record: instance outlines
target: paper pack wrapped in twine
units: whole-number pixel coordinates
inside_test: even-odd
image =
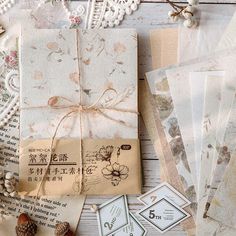
[[[49,159],[47,163],[46,170],[44,173],[41,181],[37,188],[36,194],[37,198],[40,194],[40,191],[43,185],[46,181],[47,172],[52,162],[53,150],[56,149],[54,145],[58,131],[63,121],[69,117],[73,114],[78,114],[80,122],[80,135],[83,131],[82,124],[82,113],[86,113],[88,114],[92,112],[96,112],[96,113],[117,124],[127,127],[136,128],[132,125],[122,120],[112,117],[105,113],[105,110],[110,110],[114,111],[127,113],[138,114],[138,112],[132,110],[113,107],[105,107],[99,106],[99,103],[106,93],[110,91],[117,93],[115,89],[108,88],[102,92],[101,96],[91,105],[73,104],[74,102],[62,96],[54,96],[48,99],[48,106],[30,107],[26,109],[38,109],[47,108],[63,110],[64,109],[69,109],[69,111],[64,114],[60,119],[57,124],[54,132],[52,137],[50,141],[49,155]],[[83,142],[82,138],[79,138],[79,143],[80,149],[79,147],[80,152],[79,165],[80,170],[84,169],[83,168],[83,159],[84,149]],[[77,194],[82,194],[83,172],[84,171],[80,171],[80,178],[78,190]],[[137,140],[133,140],[134,142],[130,141],[132,140],[121,139],[122,142],[126,143],[132,142],[132,145],[138,144]],[[138,145],[135,147],[136,151],[136,160],[139,156],[137,150]],[[68,105],[64,103],[62,102],[68,102]],[[115,190],[119,192],[119,188]],[[138,176],[136,177],[139,179],[141,178]],[[139,185],[138,188],[142,188]],[[102,140],[106,141],[107,140],[101,139]],[[109,189],[108,192],[109,194]]]
[[[132,128],[137,128],[135,126],[106,113],[106,111],[112,111],[120,113],[138,114],[138,112],[134,110],[118,108],[117,105],[122,101],[116,101],[103,107],[100,102],[108,92],[112,91],[118,96],[116,89],[110,88],[105,89],[94,103],[90,105],[81,104],[82,97],[82,88],[80,85],[80,101],[76,103],[69,99],[63,96],[53,96],[48,99],[48,104],[34,107],[21,108],[22,110],[27,109],[46,109],[69,110],[59,120],[55,126],[56,127],[50,140],[46,139],[40,140],[32,140],[30,139],[21,141],[21,155],[22,166],[28,167],[28,163],[26,161],[29,147],[40,147],[44,141],[45,148],[49,146],[49,159],[46,166],[46,171],[44,172],[39,184],[27,182],[25,175],[22,180],[20,172],[20,176],[19,192],[23,195],[37,196],[42,195],[52,195],[75,194],[130,194],[141,193],[141,171],[139,154],[139,143],[138,139],[83,139],[82,136],[77,139],[69,139],[57,138],[57,134],[64,120],[65,120],[74,114],[79,115],[79,122],[80,134],[83,134],[82,114],[86,114],[95,113],[116,124]],[[92,189],[83,192],[83,182],[84,174],[82,170],[84,165],[83,160],[84,153],[89,150],[89,151],[93,152],[97,146],[105,145],[124,146],[124,144],[129,144],[131,150],[127,150],[122,161],[122,165],[116,162],[112,165],[110,164],[114,169],[113,174],[119,175],[124,169],[129,171],[129,175],[127,174],[119,177],[122,183],[116,182],[116,186],[106,186],[110,177],[108,174],[103,174],[105,177],[100,184],[94,184]],[[73,190],[68,187],[64,192],[53,186],[54,190],[47,188],[47,191],[42,191],[42,187],[48,182],[46,181],[49,169],[52,163],[52,158],[54,151],[64,145],[68,149],[79,148],[78,155],[80,157],[79,162],[79,186],[76,187],[77,191],[76,192],[74,187]],[[77,55],[80,55],[78,45],[78,30],[77,33]],[[53,144],[58,140],[60,144],[55,149]],[[80,60],[77,58],[78,66],[78,71],[80,71]],[[70,148],[70,141],[75,142]],[[96,180],[99,177],[95,173]],[[99,170],[100,162],[97,167]],[[119,176],[112,176],[115,178]],[[23,156],[27,156],[24,159]]]

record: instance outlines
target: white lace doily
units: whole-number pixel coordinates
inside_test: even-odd
[[[0,110],[0,127],[4,126],[15,113],[18,109],[19,105],[19,78],[18,71],[14,70],[12,70],[6,75],[5,80],[5,86],[8,91],[10,95],[9,99]]]
[[[15,0],[0,0],[0,14],[3,14],[15,4]]]
[[[113,27],[120,24],[126,14],[128,15],[132,14],[133,11],[137,10],[139,3],[140,5],[140,0],[103,0],[102,2],[97,0],[92,0],[90,3],[89,9],[89,13],[87,21],[87,27],[90,28],[102,28]]]

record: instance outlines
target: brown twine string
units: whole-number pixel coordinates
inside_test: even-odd
[[[193,13],[189,11],[186,10],[186,9],[188,5],[186,6],[181,6],[169,0],[166,0],[166,2],[176,11],[171,15],[173,16],[177,16],[179,15],[184,11],[187,13],[191,14],[193,17]],[[179,9],[181,10],[178,10]]]
[[[81,194],[82,188],[82,184],[83,174],[82,170],[83,162],[83,156],[82,133],[82,115],[80,115],[84,112],[87,113],[91,112],[95,112],[99,114],[105,118],[124,126],[134,128],[136,127],[131,125],[133,124],[129,124],[122,120],[116,119],[106,114],[103,110],[115,111],[136,114],[138,114],[138,112],[127,109],[116,108],[110,107],[102,107],[98,106],[99,103],[106,93],[112,90],[116,92],[116,90],[110,88],[106,89],[105,89],[98,99],[91,105],[85,106],[86,105],[77,104],[73,104],[73,102],[67,98],[66,98],[62,96],[56,96],[49,98],[47,106],[30,107],[24,108],[22,109],[38,109],[42,108],[63,109],[72,109],[64,115],[63,116],[59,121],[51,139],[50,148],[49,160],[46,167],[46,171],[45,171],[41,181],[37,189],[36,200],[37,201],[42,186],[45,181],[46,176],[52,160],[53,148],[54,142],[56,138],[57,133],[63,121],[67,118],[72,114],[75,113],[79,113],[80,125],[80,132],[81,136],[80,141],[80,179],[79,194]],[[71,105],[57,105],[58,100],[63,100],[71,103]],[[33,210],[34,209],[35,209],[36,202],[35,202]]]

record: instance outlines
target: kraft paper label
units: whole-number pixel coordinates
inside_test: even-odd
[[[20,177],[19,190],[20,194],[24,195],[35,196],[39,190],[39,195],[53,195],[96,194],[137,194],[141,192],[141,174],[139,148],[139,141],[132,139],[82,139],[56,139],[51,152],[50,146],[51,144],[51,139],[33,140],[25,140],[20,143],[20,168],[19,173]],[[46,171],[47,173],[39,189],[40,184]],[[80,183],[82,178],[82,188],[80,192],[81,184]],[[49,160],[51,162],[47,169]],[[51,161],[49,159],[51,153]]]

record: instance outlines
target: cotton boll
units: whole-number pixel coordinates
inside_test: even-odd
[[[200,2],[197,0],[188,0],[188,3],[191,5],[196,5]]]
[[[192,20],[190,19],[188,19],[184,21],[183,24],[186,28],[191,28],[193,23],[192,24]]]
[[[186,19],[191,19],[193,15],[194,14],[189,13],[191,12],[184,11],[182,14],[182,16]]]
[[[195,28],[197,25],[197,21],[194,19],[188,19],[184,21],[183,25],[187,28]]]
[[[193,23],[191,28],[196,28],[198,25],[198,21],[196,19],[192,19],[192,23]]]

